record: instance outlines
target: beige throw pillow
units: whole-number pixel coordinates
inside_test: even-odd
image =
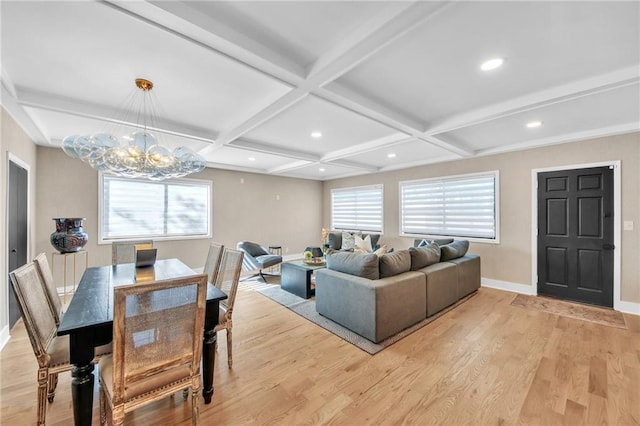
[[[387,245],[384,245],[374,251],[374,255],[375,254],[379,257],[387,253],[388,250]]]
[[[367,235],[364,239],[359,235],[355,235],[354,237],[355,247],[358,248],[362,249],[369,253],[373,251],[371,240],[371,236]]]

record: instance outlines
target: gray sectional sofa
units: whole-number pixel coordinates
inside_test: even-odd
[[[327,257],[327,268],[316,271],[316,309],[318,313],[338,323],[373,342],[379,342],[436,313],[474,292],[480,287],[480,256],[465,253],[468,247],[468,241],[456,241],[449,244],[440,245],[434,242],[404,250],[398,250],[381,256],[348,252],[328,252]]]

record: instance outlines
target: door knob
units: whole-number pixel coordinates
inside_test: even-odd
[[[11,250],[12,253],[16,253],[17,252],[17,248],[16,250],[15,248]]]
[[[611,250],[615,249],[615,246],[612,244],[603,244],[602,248],[605,250]]]

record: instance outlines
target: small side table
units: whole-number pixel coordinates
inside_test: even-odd
[[[271,254],[278,255],[282,256],[282,247],[279,245],[273,245],[269,246],[269,251]],[[280,264],[268,268],[269,272],[280,272],[281,268],[280,269]]]
[[[60,294],[60,287],[58,287],[58,294],[65,295],[75,292],[76,286],[78,285],[79,281],[77,272],[79,261],[77,260],[78,256],[84,255],[84,268],[78,276],[82,276],[83,271],[88,268],[88,251],[84,250],[76,252],[66,253],[52,252],[52,264],[51,268],[54,279],[58,283],[61,281],[56,280],[55,272],[57,259],[61,259],[62,263],[62,268],[61,272],[62,276],[63,292]],[[67,293],[67,285],[70,283],[71,291]],[[73,280],[69,282],[71,275]],[[72,268],[72,272],[68,270]]]

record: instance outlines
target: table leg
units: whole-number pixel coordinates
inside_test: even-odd
[[[94,334],[78,332],[80,333],[70,335],[70,361],[74,364],[71,372],[72,378],[71,384],[74,419],[75,426],[91,426],[92,421],[92,417],[94,378],[92,361],[94,357]]]
[[[211,301],[207,303],[204,330],[204,335],[202,357],[202,371],[203,393],[205,404],[210,404],[214,391],[213,379],[215,363],[217,334],[214,328],[217,326],[219,317],[219,301]]]
[[[94,377],[93,372],[94,368],[93,364],[81,366],[74,366],[71,373],[72,377],[72,396],[73,404],[74,424],[77,426],[91,426],[92,420]]]

